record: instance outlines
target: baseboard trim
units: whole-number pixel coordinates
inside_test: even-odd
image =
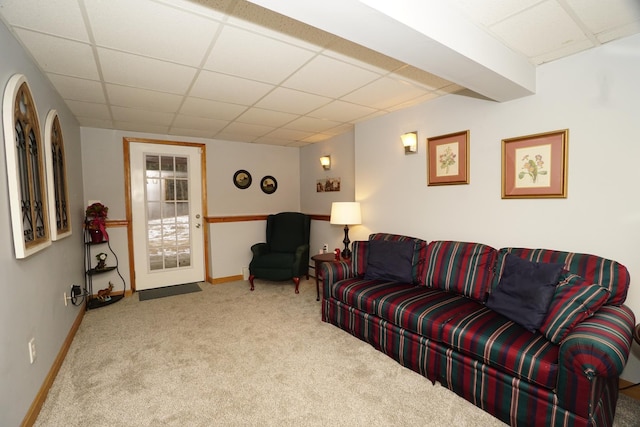
[[[49,391],[58,373],[67,354],[71,344],[80,325],[86,311],[83,306],[80,310],[52,366],[35,398],[30,407],[21,425],[24,427],[31,427],[35,422],[45,401]]]
[[[621,390],[620,393],[630,397],[637,400],[640,400],[640,384],[636,384],[629,381],[623,379],[619,379],[619,388],[622,389],[626,387],[631,387],[624,390]]]
[[[243,280],[243,275],[235,275],[233,276],[228,276],[224,277],[214,278],[208,277],[207,282],[213,285],[235,281]]]

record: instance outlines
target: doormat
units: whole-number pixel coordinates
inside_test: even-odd
[[[171,296],[184,294],[202,291],[197,282],[171,286],[152,289],[138,291],[139,297],[139,301],[143,301]]]

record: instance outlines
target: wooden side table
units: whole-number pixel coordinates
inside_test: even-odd
[[[315,275],[317,295],[317,301],[320,301],[319,294],[319,289],[320,269],[320,265],[324,262],[331,262],[335,260],[335,255],[332,251],[331,253],[316,254],[310,258],[314,261],[315,269]]]

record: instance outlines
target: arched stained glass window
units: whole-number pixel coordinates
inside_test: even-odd
[[[63,136],[58,115],[56,110],[51,110],[48,114],[45,123],[45,139],[47,171],[47,177],[49,200],[49,222],[51,226],[51,239],[55,241],[67,236],[71,234],[71,225],[69,211],[66,171],[66,160],[64,150]]]
[[[3,104],[3,120],[5,135],[5,144],[11,213],[15,252],[17,258],[24,258],[51,244],[44,172],[44,157],[37,111],[25,77],[21,75],[14,75],[9,81],[5,89]]]

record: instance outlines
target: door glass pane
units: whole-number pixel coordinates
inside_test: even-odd
[[[161,155],[146,155],[145,160],[146,191],[145,200],[147,207],[148,267],[150,271],[154,271],[189,267],[191,263],[190,206],[188,194],[188,157]]]

